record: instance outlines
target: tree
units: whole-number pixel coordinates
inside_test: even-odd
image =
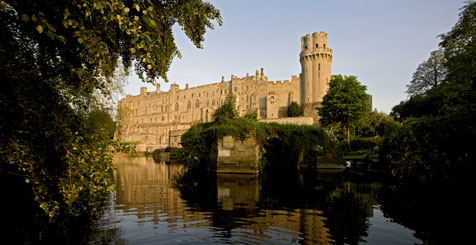
[[[248,112],[244,115],[244,118],[247,119],[255,121],[257,121],[258,113],[256,109],[252,110]]]
[[[44,211],[47,216],[54,217],[60,214],[81,214],[93,209],[108,192],[112,191],[112,161],[107,152],[110,142],[96,133],[88,134],[88,116],[92,107],[101,108],[99,96],[110,98],[116,79],[115,72],[121,62],[126,72],[133,66],[142,80],[153,83],[159,78],[167,79],[166,74],[173,59],[180,56],[172,34],[172,27],[177,23],[195,45],[200,49],[207,28],[213,28],[213,21],[221,24],[220,12],[209,3],[198,0],[174,1],[105,0],[89,1],[66,1],[50,0],[44,1],[22,0],[18,1],[6,0],[0,2],[0,81],[0,146],[1,182],[21,178],[23,185],[17,188],[30,189],[33,203]]]
[[[476,117],[476,2],[471,1],[463,7],[458,21],[451,31],[440,36],[443,40],[440,44],[444,51],[445,61],[447,72],[444,82],[435,89],[428,90],[424,94],[412,96],[407,102],[394,107],[394,111],[401,115],[417,112],[423,116],[407,122],[400,128],[385,138],[379,155],[382,163],[387,163],[393,174],[398,177],[417,179],[421,181],[434,181],[438,183],[453,184],[457,183],[462,186],[471,186],[475,184],[473,176],[475,157],[473,147],[476,134],[475,123]]]
[[[382,137],[395,130],[400,127],[400,123],[394,120],[394,118],[390,116],[385,113],[375,110],[370,112],[368,117],[365,123],[362,127],[358,129],[358,133],[362,136],[370,137],[377,136],[382,136]]]
[[[292,101],[288,107],[287,113],[288,117],[298,117],[303,115],[303,110],[297,103],[293,101],[293,103]]]
[[[355,76],[349,76],[335,75],[331,80],[329,84],[329,89],[327,93],[324,97],[321,106],[317,108],[320,117],[320,122],[324,125],[341,124],[342,129],[346,131],[346,136],[347,140],[350,140],[350,130],[355,128],[363,123],[369,112],[369,96],[366,92],[366,86],[360,84],[360,83]]]
[[[88,115],[85,123],[86,125],[86,130],[87,130],[89,134],[103,135],[106,139],[113,139],[114,135],[115,127],[115,123],[112,118],[111,116],[106,110],[102,109],[98,109],[91,111]]]
[[[230,119],[236,118],[238,117],[238,113],[235,107],[235,98],[231,93],[229,94],[228,94],[225,100],[224,104],[215,110],[212,116],[214,121],[218,123],[222,123]]]
[[[407,86],[407,93],[410,95],[423,94],[427,91],[435,88],[441,84],[445,79],[447,71],[445,65],[445,61],[444,52],[441,48],[437,50],[433,51],[427,61],[424,62],[419,65],[416,71],[413,75],[413,78]]]
[[[445,59],[447,60],[446,66],[448,70],[447,78],[448,82],[469,89],[476,90],[476,64],[475,60],[476,54],[476,2],[470,0],[462,9],[459,20],[449,33],[439,35],[442,39],[440,45],[444,50]]]

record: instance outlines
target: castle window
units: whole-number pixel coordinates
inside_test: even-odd
[[[316,48],[319,48],[319,46],[320,45],[316,44]]]
[[[178,111],[179,109],[179,104],[177,102],[175,105],[175,111]]]
[[[318,64],[318,70],[320,70],[320,64]]]
[[[197,99],[195,103],[195,108],[199,108],[199,101]]]
[[[162,116],[162,121],[164,121],[164,116]]]
[[[324,49],[326,48],[326,44],[323,45]]]
[[[194,98],[194,94],[193,93],[191,97]]]
[[[191,109],[191,102],[189,100],[187,104],[187,109]]]

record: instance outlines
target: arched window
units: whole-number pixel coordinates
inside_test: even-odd
[[[187,109],[191,109],[191,102],[189,100],[187,104]]]

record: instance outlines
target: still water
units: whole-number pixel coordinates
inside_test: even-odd
[[[152,158],[138,157],[130,158],[118,156],[115,160],[117,167],[115,174],[117,189],[110,199],[100,219],[96,221],[96,231],[90,235],[89,243],[94,244],[110,243],[121,244],[207,243],[277,243],[356,244],[360,243],[377,244],[419,244],[431,242],[432,235],[427,232],[414,230],[422,226],[401,217],[401,206],[395,200],[394,187],[388,187],[381,178],[366,176],[370,173],[350,173],[350,171],[318,171],[306,174],[290,171],[275,171],[260,175],[202,174],[187,172],[183,165],[160,163],[155,163]]]

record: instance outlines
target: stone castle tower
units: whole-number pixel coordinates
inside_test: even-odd
[[[299,124],[318,124],[318,116],[316,108],[321,102],[328,89],[331,75],[332,50],[327,47],[327,34],[323,32],[316,32],[301,37],[301,51],[299,55],[301,66],[301,72],[299,76],[293,75],[290,80],[278,81],[269,81],[262,68],[256,71],[256,75],[247,75],[243,77],[238,77],[232,74],[229,81],[222,77],[220,82],[212,83],[190,88],[187,83],[184,88],[180,88],[178,84],[172,84],[169,91],[161,91],[158,83],[156,91],[148,92],[146,87],[141,88],[139,95],[128,95],[120,101],[118,107],[121,111],[115,138],[122,141],[132,141],[139,142],[138,151],[147,151],[168,146],[176,147],[180,145],[181,135],[189,129],[194,123],[209,122],[213,120],[213,112],[222,105],[230,92],[235,98],[235,108],[241,117],[249,113],[257,113],[257,119],[263,122],[269,122]],[[304,117],[288,117],[287,110],[292,101],[298,103],[304,110]]]
[[[300,54],[301,72],[301,104],[305,110],[305,114],[311,114],[317,104],[321,103],[324,96],[328,89],[331,76],[332,49],[327,48],[327,34],[323,32],[318,33],[314,33],[301,37],[301,50]]]

